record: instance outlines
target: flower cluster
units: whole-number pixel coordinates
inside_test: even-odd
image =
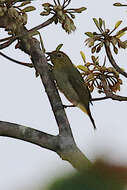
[[[9,8],[7,13],[8,13],[9,18],[12,20],[14,20],[18,23],[20,23],[24,25],[27,23],[27,14],[25,12],[21,11],[17,11],[15,8],[11,7],[12,8]]]
[[[72,33],[70,32],[75,31],[76,27],[73,21],[73,20],[75,17],[74,13],[80,13],[85,10],[87,9],[84,7],[83,7],[76,9],[66,9],[66,8],[70,3],[72,1],[68,0],[64,0],[62,5],[59,0],[56,1],[58,2],[54,1],[54,5],[50,4],[51,3],[46,3],[42,4],[42,5],[44,9],[44,11],[40,13],[40,15],[45,16],[50,15],[48,14],[53,14],[54,16],[54,20],[55,24],[59,23],[61,24],[63,29],[68,33]]]
[[[92,56],[91,55],[92,62],[86,62],[84,58],[85,57],[83,52],[81,52],[82,57],[85,63],[84,65],[79,65],[78,68],[79,69],[83,72],[82,74],[84,78],[86,84],[88,84],[88,87],[91,92],[93,91],[95,87],[97,88],[99,93],[104,92],[104,88],[102,80],[105,80],[106,84],[111,91],[115,93],[118,91],[120,91],[120,85],[122,84],[122,80],[119,77],[119,73],[112,67],[105,67],[105,62],[102,67],[99,65],[99,61],[98,57]]]
[[[120,38],[124,35],[126,30],[127,30],[127,27],[123,28],[123,29],[118,31],[114,36],[111,35],[119,26],[122,22],[121,20],[116,22],[115,26],[114,27],[111,31],[108,29],[106,29],[105,25],[105,21],[100,18],[99,19],[98,21],[96,18],[93,18],[93,20],[96,26],[100,32],[101,33],[92,32],[94,33],[90,32],[86,32],[85,34],[90,38],[87,38],[85,41],[86,45],[88,45],[88,47],[91,47],[91,52],[93,53],[97,52],[96,53],[100,52],[102,47],[103,47],[106,42],[106,41],[110,44],[112,44],[114,52],[116,55],[118,52],[118,48],[123,48],[124,50],[127,46],[127,41],[122,41]],[[95,42],[98,42],[96,45]]]
[[[7,25],[5,30],[8,31],[8,34],[13,35],[18,29],[20,24],[21,25],[26,25],[27,23],[27,13],[25,12],[29,12],[34,10],[36,9],[32,6],[28,6],[24,8],[24,6],[30,3],[30,1],[21,2],[19,5],[14,5],[18,2],[15,0],[9,0],[11,1],[5,0],[0,0],[0,17],[7,16],[9,20],[9,24]]]

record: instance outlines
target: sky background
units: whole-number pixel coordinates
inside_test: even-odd
[[[17,65],[14,63],[9,61],[2,57],[0,57],[0,86],[1,90],[0,95],[0,116],[1,120],[12,122],[28,126],[54,135],[58,133],[57,127],[48,99],[42,84],[39,78],[35,78],[35,71],[32,69]],[[127,131],[126,102],[120,102],[109,100],[104,100],[106,101],[94,102],[91,111],[97,126],[97,131],[95,132],[89,118],[81,111],[77,108],[70,108],[66,109],[67,114],[77,145],[91,161],[95,160],[97,155],[101,155],[105,158],[108,158],[115,163],[123,164],[127,165],[127,154],[126,150],[127,140]],[[65,172],[74,170],[68,162],[62,161],[56,153],[41,148],[35,145],[22,141],[4,137],[0,137],[0,189],[9,190],[39,189],[40,186],[46,184],[56,177]],[[100,17],[105,20],[108,28],[113,28],[117,20],[124,20],[120,27],[121,28],[127,25],[127,8],[119,8],[111,6],[117,1],[113,0],[108,0],[104,1],[100,0],[72,0],[71,7],[76,8],[84,6],[87,7],[87,11],[81,14],[76,15],[75,23],[77,28],[75,32],[69,35],[58,25],[53,24],[41,30],[40,31],[47,51],[52,51],[61,43],[65,44],[61,50],[68,54],[74,64],[82,64],[82,60],[80,54],[81,50],[85,52],[88,61],[90,61],[90,49],[84,46],[85,37],[84,32],[93,31],[97,31],[97,30],[92,20],[93,17],[99,18]],[[52,2],[52,0],[46,1],[41,0],[36,0],[34,4],[38,10],[29,13],[29,20],[26,28],[30,29],[45,21],[48,17],[42,18],[39,14],[42,10],[41,4],[45,2]],[[11,57],[28,63],[30,61],[29,57],[19,50],[14,48],[16,42],[12,46],[2,51]],[[126,70],[127,65],[126,60],[126,50],[120,50],[118,55],[114,57],[119,65]],[[124,84],[121,88],[121,95],[127,96],[127,86],[124,79]],[[100,54],[100,62],[103,63],[104,58],[104,54]],[[63,102],[67,104],[67,100],[61,95]],[[3,30],[1,30],[0,37],[1,39],[3,36]],[[96,97],[98,93],[93,93],[91,96]]]

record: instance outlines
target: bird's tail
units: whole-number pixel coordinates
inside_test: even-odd
[[[84,112],[88,115],[93,125],[94,129],[96,129],[96,126],[93,118],[89,109],[88,110],[85,108],[86,107],[80,104],[78,104],[77,107],[78,107]]]
[[[88,115],[93,125],[94,129],[96,129],[96,126],[93,118],[90,111],[89,111]]]

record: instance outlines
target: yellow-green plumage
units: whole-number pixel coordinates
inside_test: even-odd
[[[64,53],[60,51],[54,51],[52,52],[47,54],[50,56],[51,61],[54,66],[53,67],[53,74],[56,81],[59,89],[72,104],[78,107],[83,111],[88,114],[93,124],[94,128],[96,128],[95,123],[92,117],[90,110],[89,105],[91,98],[91,96],[87,86],[85,84],[81,74],[80,73],[72,63],[69,57]]]

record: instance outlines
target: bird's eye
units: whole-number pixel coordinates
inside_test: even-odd
[[[58,53],[57,55],[58,57],[62,57],[61,53]]]

